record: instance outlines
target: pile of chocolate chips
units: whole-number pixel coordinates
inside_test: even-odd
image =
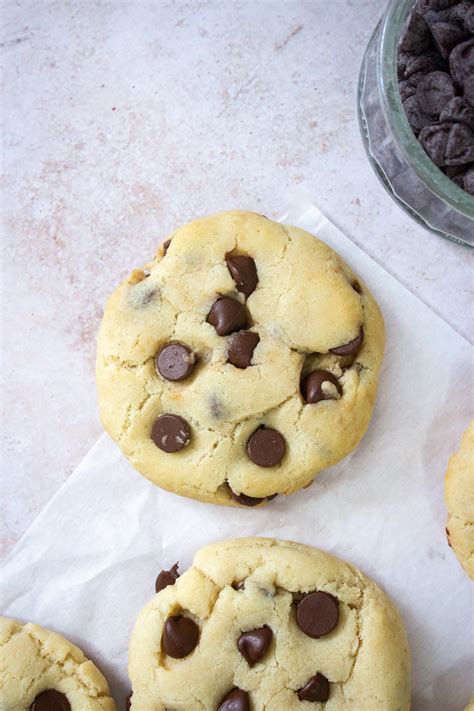
[[[417,0],[402,30],[398,49],[397,66],[400,94],[407,118],[414,133],[431,160],[452,180],[460,187],[474,196],[474,0]]]

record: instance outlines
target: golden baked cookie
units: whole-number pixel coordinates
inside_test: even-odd
[[[474,419],[469,425],[464,433],[459,450],[452,455],[449,461],[445,481],[445,500],[448,511],[448,517],[446,529],[449,543],[462,566],[471,579],[474,580]]]
[[[330,247],[303,230],[279,224],[254,213],[233,211],[194,221],[177,230],[159,249],[156,258],[141,270],[134,270],[108,300],[100,330],[97,360],[97,382],[102,424],[137,470],[157,485],[176,493],[207,502],[253,506],[278,494],[289,494],[309,484],[319,471],[338,462],[356,446],[366,430],[372,413],[384,346],[384,326],[380,311],[366,286]]]
[[[32,623],[25,624],[0,616],[0,708],[4,711],[115,711],[116,707],[111,697],[106,680],[94,664],[86,658],[80,649],[58,634]]]
[[[191,568],[177,578],[176,570],[161,573],[157,582],[158,593],[139,615],[131,639],[129,650],[129,674],[132,684],[131,711],[146,711],[296,711],[322,709],[329,711],[405,711],[410,708],[410,656],[406,634],[398,612],[382,590],[353,566],[319,550],[299,544],[268,539],[250,538],[223,541],[204,548],[196,554]]]

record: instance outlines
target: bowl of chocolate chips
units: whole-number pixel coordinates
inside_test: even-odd
[[[358,103],[361,132],[368,157],[384,186],[401,207],[426,228],[464,244],[474,245],[474,0],[392,0],[372,36],[365,54],[360,76]]]

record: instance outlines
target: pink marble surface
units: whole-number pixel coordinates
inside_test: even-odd
[[[95,338],[105,297],[130,268],[146,261],[167,232],[191,217],[229,207],[249,208],[274,217],[295,187],[305,186],[315,203],[358,244],[467,338],[472,332],[470,313],[472,252],[422,230],[398,209],[380,186],[367,161],[359,135],[356,113],[356,83],[363,52],[383,5],[379,0],[211,2],[7,0],[2,6],[4,79],[2,215],[5,247],[3,273],[3,446],[1,491],[2,553],[7,553],[101,433],[94,390]]]

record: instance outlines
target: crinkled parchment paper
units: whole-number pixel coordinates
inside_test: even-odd
[[[376,409],[368,433],[357,450],[342,463],[320,474],[313,486],[288,498],[279,497],[264,509],[230,509],[199,503],[159,490],[133,470],[107,435],[103,435],[25,534],[3,566],[1,581],[1,611],[8,616],[35,621],[63,633],[95,659],[108,677],[120,707],[129,688],[126,671],[128,638],[139,610],[153,594],[156,572],[179,559],[182,570],[190,564],[193,554],[203,544],[228,537],[258,535],[290,539],[320,547],[354,563],[383,586],[401,610],[408,631],[413,657],[413,711],[461,711],[473,690],[473,587],[447,545],[444,528],[446,515],[443,499],[443,482],[448,456],[458,445],[461,434],[472,413],[470,400],[471,348],[463,338],[349,240],[313,206],[300,200],[292,203],[281,220],[307,229],[333,246],[366,281],[381,305],[387,328],[387,348]]]

